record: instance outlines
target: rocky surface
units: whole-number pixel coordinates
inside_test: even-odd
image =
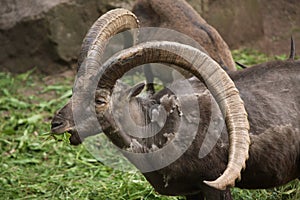
[[[288,55],[290,50],[290,37],[293,36],[295,40],[296,44],[300,44],[300,4],[298,0],[278,0],[274,1],[260,0],[245,0],[241,1],[237,0],[201,0],[207,3],[202,12],[202,16],[217,29],[228,44],[231,49],[234,49],[242,47],[248,47],[253,48],[271,55],[286,54]],[[191,0],[192,6],[196,1]],[[299,54],[300,56],[300,50],[295,52]]]
[[[132,8],[135,0],[42,0],[0,0],[0,71],[23,72],[29,69],[36,67],[38,71],[50,74],[55,74],[70,68],[75,65],[77,57],[83,37],[93,22],[102,14],[108,10],[117,7]],[[270,54],[288,54],[289,50],[289,39],[292,34],[298,44],[300,41],[300,4],[295,0],[279,0],[275,1],[247,0],[242,1],[236,0],[187,0],[205,19],[219,31],[222,36],[232,49],[243,47],[251,47]]]
[[[34,67],[37,67],[39,71],[47,73],[56,73],[65,69],[75,62],[82,40],[88,28],[99,15],[101,5],[95,0],[85,1],[59,0],[39,1],[41,0],[1,0],[0,8],[2,8],[0,18],[0,39],[1,43],[0,56],[0,63],[2,70],[7,70],[15,72],[22,72]]]

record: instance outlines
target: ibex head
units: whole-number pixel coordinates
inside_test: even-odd
[[[95,61],[100,60],[104,53],[105,48],[108,40],[114,35],[120,32],[139,27],[139,23],[135,15],[129,11],[124,9],[117,9],[110,11],[103,15],[95,22],[86,35],[83,41],[80,54],[78,60],[78,77],[86,72],[81,72],[79,67],[86,61],[85,65],[87,66],[91,63]],[[52,132],[57,133],[70,132],[71,136],[70,140],[71,144],[77,145],[80,144],[85,137],[99,133],[100,130],[89,129],[90,126],[85,126],[85,124],[90,124],[86,121],[95,121],[95,119],[93,120],[88,116],[84,117],[83,123],[76,123],[76,126],[82,126],[82,130],[86,133],[79,136],[75,128],[75,123],[73,117],[73,112],[77,105],[80,105],[80,102],[76,102],[75,98],[71,98],[65,106],[56,112],[56,114],[52,122]],[[84,77],[87,79],[93,75],[92,71],[86,73],[88,77]],[[89,108],[88,106],[85,108]]]

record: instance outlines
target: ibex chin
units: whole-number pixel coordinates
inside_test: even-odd
[[[236,186],[242,188],[268,188],[282,185],[299,177],[300,173],[300,100],[300,62],[294,60],[270,62],[239,71],[226,73],[219,64],[202,52],[190,46],[174,42],[162,41],[155,41],[142,43],[118,53],[101,65],[97,63],[103,52],[106,39],[118,32],[138,25],[127,21],[132,20],[136,22],[134,15],[124,9],[118,9],[110,12],[108,17],[119,20],[103,20],[107,15],[101,17],[97,31],[104,27],[108,29],[105,36],[101,31],[97,33],[92,42],[85,42],[83,57],[86,68],[85,74],[79,74],[77,85],[80,91],[90,87],[80,83],[83,79],[88,84],[94,84],[89,80],[95,80],[95,74],[102,73],[95,92],[91,91],[82,91],[86,96],[76,97],[76,93],[65,106],[57,112],[52,121],[52,132],[57,134],[65,132],[71,133],[70,142],[74,144],[80,144],[85,137],[99,133],[99,129],[95,126],[90,117],[81,110],[79,114],[83,116],[81,121],[74,122],[73,115],[80,107],[87,111],[95,109],[98,121],[103,131],[111,141],[121,149],[128,149],[133,152],[143,153],[154,152],[167,145],[173,138],[177,139],[178,146],[186,141],[180,139],[185,138],[192,134],[183,126],[183,131],[179,131],[179,123],[194,124],[189,113],[182,113],[182,105],[176,103],[176,96],[166,89],[144,99],[137,96],[143,87],[143,83],[120,94],[119,107],[122,107],[122,99],[129,97],[130,101],[129,105],[133,110],[134,121],[141,123],[148,121],[149,113],[154,114],[151,105],[156,104],[164,108],[167,112],[166,122],[157,134],[151,137],[139,139],[117,126],[111,105],[113,91],[117,81],[129,70],[139,65],[150,63],[164,63],[179,67],[190,72],[194,77],[188,80],[195,92],[187,95],[183,100],[187,106],[192,99],[196,99],[201,115],[197,122],[197,130],[193,140],[182,155],[177,160],[162,168],[142,173],[159,193],[167,195],[184,195],[189,199],[231,199],[230,186]],[[224,116],[226,125],[216,143],[206,156],[199,158],[199,153],[201,146],[205,146],[205,138],[211,120],[218,122],[219,116]],[[139,168],[143,167],[133,158],[132,162]],[[174,133],[174,137],[167,137],[169,133]],[[92,102],[83,100],[92,97]],[[151,167],[152,163],[143,162]],[[117,31],[110,30],[113,26]]]

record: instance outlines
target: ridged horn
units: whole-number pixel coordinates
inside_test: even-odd
[[[211,58],[197,49],[187,45],[180,44],[175,42],[159,41],[154,41],[140,44],[120,52],[107,60],[98,72],[98,76],[100,76],[98,87],[112,91],[117,79],[121,78],[127,71],[137,66],[148,63],[163,63],[176,65],[188,71],[193,74],[201,80],[203,80],[216,100],[225,118],[227,127],[229,132],[229,144],[230,142],[228,164],[226,169],[220,177],[214,181],[203,181],[208,185],[217,189],[223,190],[230,186],[234,186],[236,179],[240,179],[241,170],[245,167],[245,163],[248,158],[250,140],[248,132],[249,130],[249,124],[243,102],[235,85],[225,71]]]
[[[119,33],[130,29],[139,28],[139,22],[136,16],[130,11],[122,8],[118,8],[107,12],[97,19],[89,30],[84,39],[82,44],[81,49],[78,60],[78,70],[85,58],[89,56],[96,56],[101,57],[104,51],[107,40],[114,35]]]

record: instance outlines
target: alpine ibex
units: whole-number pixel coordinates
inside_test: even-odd
[[[88,96],[82,96],[77,99],[75,94],[66,106],[57,112],[52,122],[52,133],[71,132],[71,144],[79,144],[86,136],[97,134],[100,130],[93,124],[88,115],[75,124],[73,114],[80,107],[87,111],[95,109],[99,121],[105,134],[121,149],[130,149],[134,152],[142,152],[147,153],[155,150],[151,144],[159,148],[167,144],[168,138],[164,133],[174,133],[174,137],[180,138],[190,134],[188,130],[177,133],[178,129],[177,124],[188,119],[189,113],[181,113],[180,105],[174,105],[173,95],[166,89],[150,97],[144,101],[134,99],[144,85],[139,85],[133,89],[129,90],[128,96],[132,99],[133,106],[140,103],[143,108],[133,115],[138,118],[152,112],[147,105],[155,103],[162,106],[167,110],[170,105],[173,110],[168,113],[166,126],[154,136],[143,140],[134,137],[118,128],[115,122],[110,104],[112,92],[118,79],[127,71],[138,65],[154,62],[160,62],[175,65],[189,71],[197,78],[188,79],[196,92],[189,95],[183,100],[189,103],[189,98],[196,98],[202,114],[197,132],[187,150],[173,163],[160,169],[143,173],[147,179],[159,193],[169,195],[185,195],[189,198],[212,199],[232,199],[228,187],[235,185],[242,188],[268,188],[284,184],[300,176],[299,144],[300,91],[296,86],[300,84],[300,62],[292,60],[267,63],[256,66],[240,71],[226,73],[218,64],[205,54],[195,48],[174,42],[155,42],[143,43],[121,52],[111,58],[101,66],[97,62],[105,47],[100,37],[94,37],[92,48],[88,48],[85,54],[85,73],[80,72],[77,85],[83,89],[87,87],[81,84],[82,80],[94,80],[95,74],[103,73],[96,87],[95,97],[93,91],[82,91]],[[225,118],[226,128],[222,130],[220,138],[206,157],[199,158],[200,147],[204,145],[204,139],[210,119],[214,118],[211,111],[213,107],[217,113]],[[123,23],[128,23],[128,15],[131,19],[136,20],[128,11],[120,10],[116,13],[125,12],[125,17],[120,16],[118,21],[113,27],[122,27],[115,31],[107,31],[111,33],[119,32],[125,29]],[[240,175],[241,169],[245,167],[245,161],[247,166],[241,175],[241,180],[236,182]],[[251,142],[248,161],[249,137],[249,130]],[[92,102],[82,99],[92,97]],[[139,169],[139,162],[132,161]],[[101,27],[107,27],[106,25],[101,23]],[[87,81],[87,85],[93,82]],[[82,111],[81,116],[86,114]],[[143,122],[144,119],[137,119]]]

